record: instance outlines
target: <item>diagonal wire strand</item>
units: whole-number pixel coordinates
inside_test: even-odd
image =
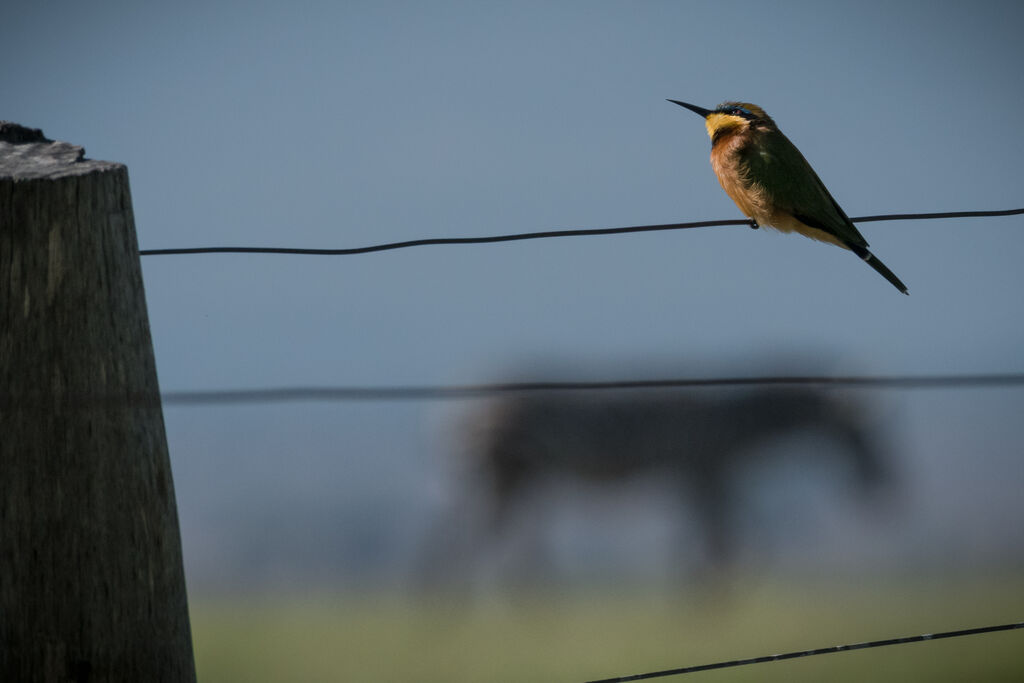
[[[1024,628],[1024,622],[1013,623],[906,637],[895,638],[807,650],[706,664],[618,677],[595,680],[587,683],[620,683],[693,673],[703,671],[778,661],[848,651],[974,635],[1019,629]]]
[[[486,236],[468,237],[427,238],[350,248],[326,249],[279,247],[195,247],[139,250],[140,256],[224,253],[254,253],[308,255],[328,255],[332,256],[353,255],[432,245],[481,244],[564,237],[594,236],[675,230],[709,227],[746,225],[754,228],[754,223],[747,219],[728,219],[664,224],[603,228],[554,230]],[[1007,216],[1024,214],[1024,208],[1003,210],[892,214],[853,217],[852,222],[874,222],[878,221]]]

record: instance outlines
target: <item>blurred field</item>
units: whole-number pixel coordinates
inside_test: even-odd
[[[538,594],[519,599],[507,597],[458,607],[444,601],[323,593],[290,598],[261,596],[244,598],[192,600],[192,621],[199,679],[204,683],[252,682],[387,681],[460,682],[584,681],[744,657],[1024,620],[1024,579],[915,581],[909,577],[896,582],[796,583],[752,583],[716,600],[666,600],[659,596],[611,590],[572,595]],[[813,657],[665,678],[669,681],[1024,681],[1024,630]]]

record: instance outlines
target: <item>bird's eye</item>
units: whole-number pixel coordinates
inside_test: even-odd
[[[739,116],[743,116],[745,112],[744,111],[743,109],[739,108],[734,108],[731,113],[734,115]]]

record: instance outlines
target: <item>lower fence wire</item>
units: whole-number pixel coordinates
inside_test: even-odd
[[[1024,628],[1024,622],[981,627],[938,633],[896,638],[807,650],[699,665],[590,681],[587,683],[619,683],[685,674],[711,670],[778,661],[832,653],[935,640],[1019,629]]]

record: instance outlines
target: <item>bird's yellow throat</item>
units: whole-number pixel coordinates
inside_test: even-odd
[[[748,121],[742,117],[723,113],[714,112],[708,115],[705,120],[707,132],[710,138],[714,140],[716,136],[731,129],[741,130],[748,125]]]

